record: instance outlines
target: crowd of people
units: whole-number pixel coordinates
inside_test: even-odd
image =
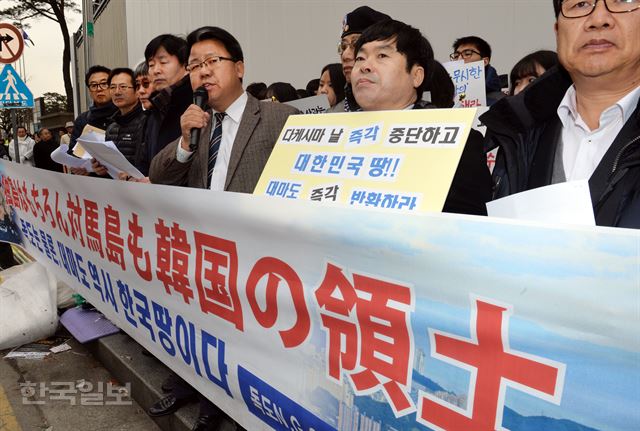
[[[430,43],[418,29],[364,5],[345,15],[338,50],[341,62],[327,64],[303,90],[286,83],[253,83],[243,88],[245,66],[242,48],[234,36],[222,28],[207,26],[192,31],[186,39],[168,34],[157,36],[145,47],[145,60],[134,69],[93,66],[87,72],[85,82],[94,104],[76,119],[69,137],[70,152],[86,125],[106,131],[106,135],[145,177],[141,179],[122,173],[120,180],[252,193],[288,115],[300,113],[283,102],[318,94],[326,94],[333,112],[452,108],[455,88],[445,68],[436,60]],[[485,203],[496,198],[555,183],[580,179],[589,181],[597,225],[640,228],[640,43],[640,0],[604,1],[552,0],[556,21],[557,51],[539,51],[526,56],[512,69],[507,92],[491,62],[491,46],[478,36],[461,37],[453,43],[452,60],[484,62],[489,111],[480,118],[487,128],[486,135],[471,131],[444,206],[444,211],[480,215],[486,214]],[[170,393],[149,409],[152,415],[170,414],[198,394],[177,376],[171,376],[163,387]],[[38,144],[25,143],[25,160],[32,154],[35,166],[61,171],[38,154],[38,145],[46,152],[55,147],[46,131],[40,131]],[[211,429],[221,412],[201,396],[201,414],[193,430]],[[106,170],[94,159],[94,172],[70,168],[72,174],[106,176]],[[204,107],[193,103],[193,93],[203,87],[208,99]],[[493,175],[487,169],[486,152],[498,148]]]

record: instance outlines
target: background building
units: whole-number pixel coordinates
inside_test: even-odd
[[[325,64],[340,61],[336,50],[344,15],[359,6],[365,4],[421,29],[433,45],[438,61],[448,61],[452,43],[458,36],[477,35],[490,42],[494,52],[492,64],[500,74],[508,73],[513,65],[523,56],[537,49],[555,49],[553,8],[550,1],[495,0],[246,0],[94,0],[94,37],[89,39],[92,63],[111,67],[126,66],[133,67],[143,59],[143,51],[149,40],[162,33],[186,34],[201,25],[215,25],[225,28],[237,37],[243,48],[246,60],[246,84],[256,81],[262,81],[268,84],[275,81],[290,82],[298,88],[303,88],[310,79],[319,77],[320,70]],[[84,91],[84,39],[80,33],[75,35],[76,78],[81,111],[87,108]]]

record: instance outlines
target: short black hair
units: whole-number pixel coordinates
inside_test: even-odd
[[[540,50],[527,55],[517,62],[511,71],[509,79],[510,83],[510,95],[513,95],[516,80],[528,76],[539,77],[540,75],[537,70],[537,65],[539,65],[546,71],[558,64],[558,57],[556,52],[548,50]]]
[[[105,73],[109,75],[111,71],[110,69],[104,66],[100,65],[92,65],[88,70],[85,75],[85,83],[88,88],[89,85],[89,81],[91,76],[96,73]]]
[[[149,70],[148,65],[146,61],[141,61],[136,67],[134,71],[134,75],[136,79],[137,78],[141,76],[148,76],[149,74]]]
[[[164,48],[167,52],[169,54],[176,57],[181,65],[185,66],[187,62],[189,50],[188,50],[186,41],[182,38],[171,34],[162,34],[151,40],[147,45],[144,53],[147,64],[151,58],[155,56],[157,52],[160,48]]]
[[[475,46],[480,53],[481,57],[485,57],[490,60],[492,55],[492,51],[490,45],[483,39],[477,36],[466,36],[458,39],[453,43],[453,48],[455,52],[461,45],[465,45],[469,44]]]
[[[128,68],[114,68],[109,75],[108,79],[108,83],[110,86],[113,77],[116,75],[121,74],[128,74],[131,80],[131,85],[135,87],[135,79],[134,72],[132,69]]]
[[[417,95],[417,100],[421,100],[425,84],[427,80],[427,75],[434,60],[434,51],[427,39],[423,36],[419,30],[405,23],[395,20],[390,19],[373,24],[364,31],[356,42],[354,50],[356,55],[364,44],[376,41],[393,40],[396,42],[396,47],[397,51],[406,57],[407,65],[406,69],[409,73],[415,64],[423,67],[425,72],[425,77],[422,84],[416,89]]]
[[[320,79],[318,78],[314,78],[316,79],[311,79],[307,84],[305,88],[307,92],[311,94],[311,95],[315,95],[316,94],[319,87],[319,83]]]
[[[290,83],[280,82],[275,82],[270,85],[267,89],[266,96],[267,99],[271,98],[275,98],[274,102],[277,101],[283,103],[294,100],[298,100],[298,95],[296,90]]]
[[[21,125],[22,126],[17,126],[16,130],[23,129],[24,129],[26,133],[27,130],[26,127]]]
[[[563,0],[552,0],[553,2],[554,10],[556,18],[559,16],[561,9],[561,5]]]
[[[332,88],[336,96],[336,102],[341,102],[345,97],[345,91],[346,79],[343,72],[341,63],[334,63],[326,65],[321,71],[321,75],[328,70]]]
[[[204,26],[192,31],[187,37],[187,41],[188,51],[190,51],[193,45],[199,42],[207,40],[212,40],[220,42],[225,48],[234,61],[243,61],[244,59],[242,49],[236,38],[227,31],[221,28],[212,26]]]
[[[259,100],[262,100],[266,98],[267,85],[263,82],[256,82],[249,84],[246,88],[246,92],[250,94]]]

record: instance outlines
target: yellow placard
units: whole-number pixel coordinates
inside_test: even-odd
[[[438,212],[442,210],[445,200],[476,113],[476,109],[427,109],[419,110],[367,112],[290,116],[282,131],[254,192],[256,194],[327,202],[344,206],[364,207],[407,212]]]

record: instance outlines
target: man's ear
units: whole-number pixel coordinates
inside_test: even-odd
[[[424,80],[425,72],[423,67],[419,65],[415,64],[412,68],[410,73],[412,78],[414,88],[417,88],[421,86]]]
[[[558,23],[556,19],[556,22],[554,24],[554,32],[557,39],[558,29]]]
[[[242,79],[244,76],[245,71],[244,68],[244,62],[242,61],[237,61],[235,64],[235,68],[236,74],[239,79]]]

